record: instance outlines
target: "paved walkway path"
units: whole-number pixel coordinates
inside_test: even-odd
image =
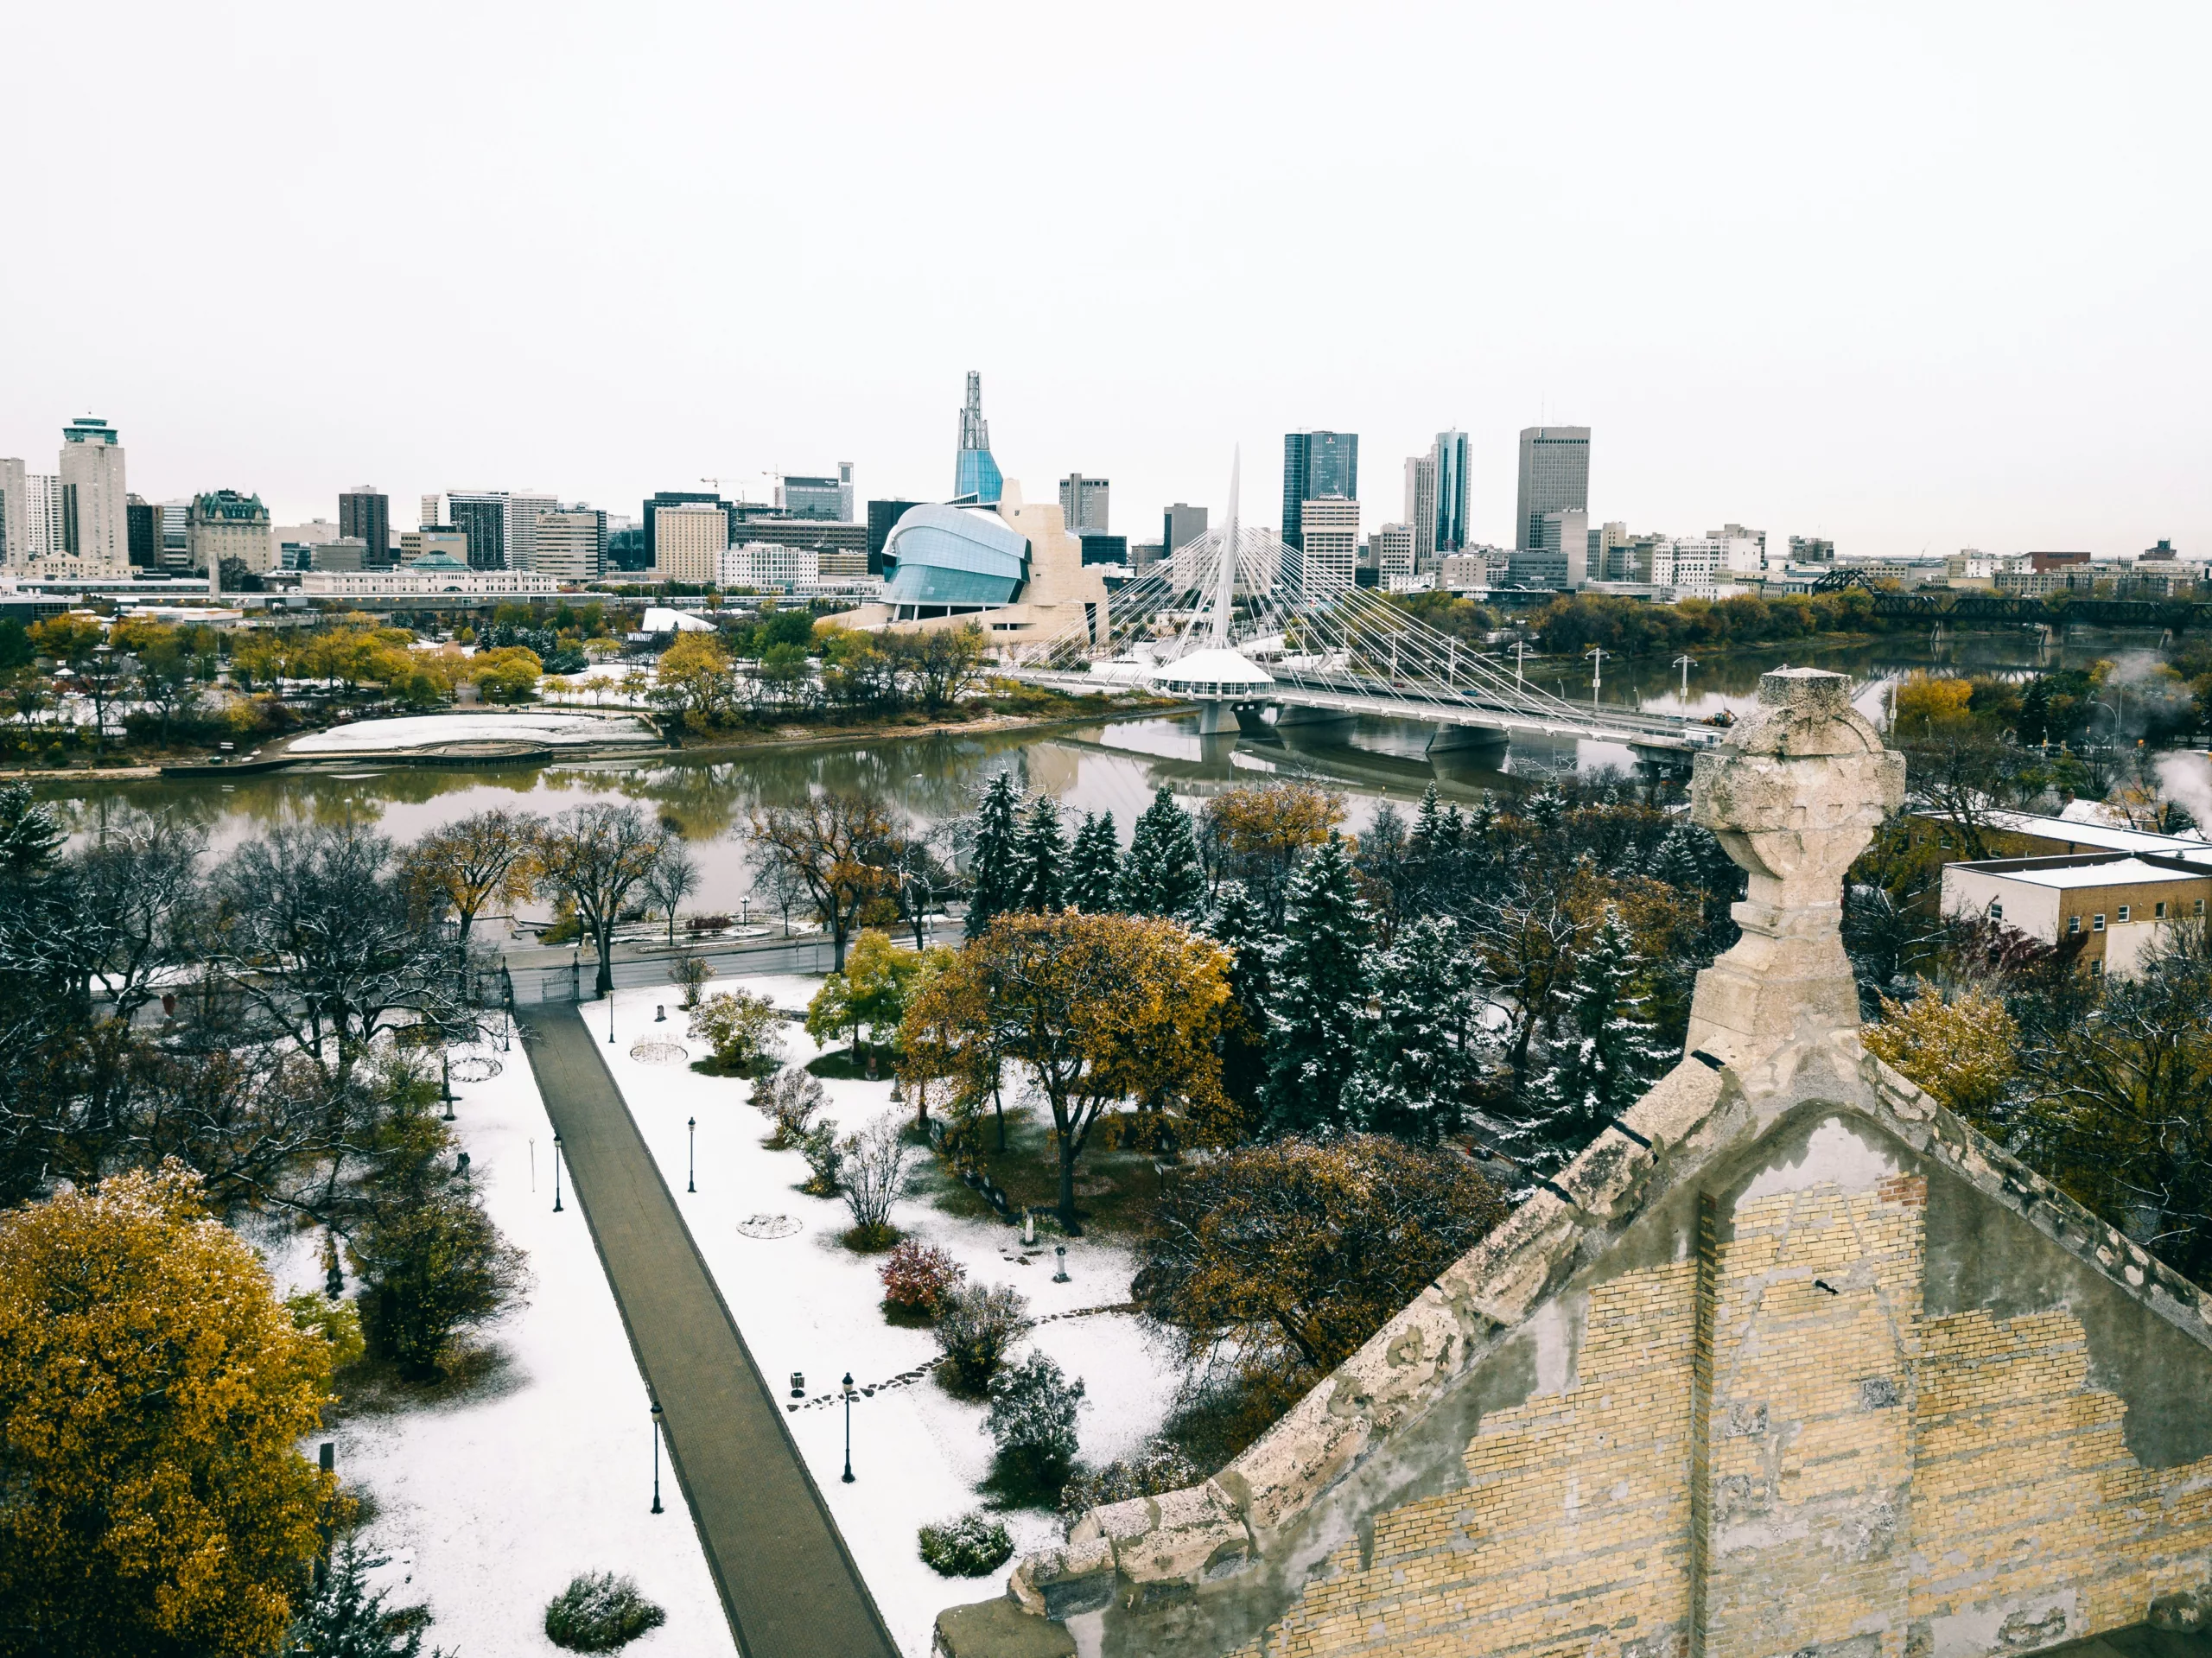
[[[763,1380],[597,1050],[570,1005],[521,1009],[532,1070],[562,1145],[574,1196],[591,1229],[652,1395],[662,1404],[671,1455],[744,1658],[896,1658],[896,1649]]]

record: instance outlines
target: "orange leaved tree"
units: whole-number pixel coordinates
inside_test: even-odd
[[[1005,913],[946,962],[918,994],[903,1026],[903,1039],[916,1076],[959,1076],[981,1092],[999,1066],[1009,1064],[1027,1073],[1052,1110],[1058,1149],[1058,1215],[1065,1232],[1079,1234],[1074,1204],[1075,1166],[1098,1119],[1124,1101],[1173,1107],[1203,1115],[1221,1111],[1220,1065],[1215,1043],[1228,994],[1225,956],[1215,943],[1163,919],[1064,911],[1048,914]]]

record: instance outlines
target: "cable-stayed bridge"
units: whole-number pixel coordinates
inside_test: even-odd
[[[1514,735],[1558,741],[1586,738],[1627,745],[1660,757],[1719,745],[1726,732],[1691,720],[1565,699],[1527,682],[1514,667],[1486,656],[1355,582],[1351,556],[1300,550],[1266,530],[1238,524],[1233,478],[1229,519],[1109,595],[1104,617],[1090,616],[1059,635],[1014,647],[1007,668],[1017,677],[1075,690],[1135,684],[1199,702],[1204,732],[1262,734],[1367,715],[1430,722],[1437,727],[1429,749],[1503,749]]]

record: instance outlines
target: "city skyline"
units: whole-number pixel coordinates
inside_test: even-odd
[[[1690,14],[1315,13],[1310,28],[1136,8],[1091,23],[1071,54],[1064,21],[988,7],[956,31],[897,13],[802,17],[663,7],[620,28],[557,4],[522,30],[488,13],[397,11],[339,42],[334,22],[249,0],[219,15],[125,3],[113,14],[34,13],[19,22],[25,60],[46,66],[0,113],[26,223],[71,224],[69,255],[0,269],[10,350],[0,385],[0,454],[41,461],[60,424],[90,411],[126,431],[134,492],[154,502],[226,486],[259,494],[280,523],[333,515],[340,492],[373,477],[398,501],[465,481],[616,510],[708,476],[765,501],[776,469],[815,473],[849,457],[861,499],[943,499],[948,411],[966,370],[984,375],[997,464],[1035,501],[1072,470],[1108,477],[1134,523],[1178,500],[1221,504],[1233,448],[1263,455],[1302,427],[1357,432],[1389,481],[1364,492],[1365,530],[1399,516],[1395,468],[1448,428],[1470,435],[1469,541],[1511,544],[1516,435],[1529,424],[1590,425],[1605,449],[1592,515],[1681,534],[1730,519],[1865,551],[2212,543],[2211,417],[2192,394],[2212,362],[2198,281],[2212,230],[2178,206],[2204,194],[2187,75],[2212,25],[2191,8],[2152,8],[2127,31],[2056,9],[1791,15],[1713,6]],[[1067,179],[1096,189],[1077,257],[990,257],[953,194],[974,139],[958,88],[1016,85],[1045,62],[1105,118],[1074,122],[1046,104],[988,158],[993,208],[1015,237],[1039,235]],[[1374,262],[1322,260],[1281,232],[1319,193],[1369,227],[1419,222],[1422,260],[1449,303],[1409,306]],[[1268,117],[1357,80],[1398,90],[1321,154],[1294,166],[1252,138]],[[428,201],[474,201],[489,217],[568,226],[569,255],[549,261],[495,239],[457,263],[417,227]],[[164,105],[164,89],[239,68],[303,111],[375,86],[358,119],[289,118],[282,144],[238,104]],[[822,65],[759,80],[741,118],[658,92],[671,54]],[[130,226],[215,189],[250,253],[207,263],[146,247]],[[776,176],[837,178],[839,258],[778,255]],[[1649,121],[1649,94],[1671,84],[1716,89]],[[1471,73],[1487,100],[1478,128],[1460,110]]]

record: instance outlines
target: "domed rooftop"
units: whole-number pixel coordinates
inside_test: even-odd
[[[1223,646],[1200,650],[1156,668],[1148,677],[1155,689],[1186,696],[1219,696],[1247,694],[1274,685],[1274,677],[1235,651]]]

